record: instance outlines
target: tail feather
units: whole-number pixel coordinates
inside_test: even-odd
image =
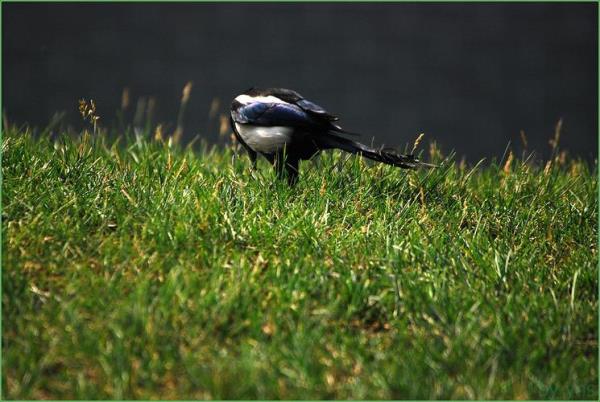
[[[422,162],[411,154],[407,155],[399,154],[393,149],[389,148],[382,148],[378,150],[358,142],[338,136],[333,133],[329,133],[325,138],[326,145],[330,148],[337,148],[353,154],[357,154],[372,160],[394,166],[406,169],[412,169],[422,167],[432,168],[438,166],[428,163]]]
[[[332,124],[333,129],[330,130],[330,134],[331,132],[334,136],[336,134],[334,133],[339,133],[352,136],[359,137],[362,135],[359,133],[351,132],[344,129],[340,126],[336,124],[332,123],[331,126]]]

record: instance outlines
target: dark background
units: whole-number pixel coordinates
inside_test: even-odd
[[[532,148],[541,156],[549,154],[548,142],[558,118],[564,118],[561,145],[572,153],[591,160],[596,158],[598,125],[597,3],[539,4],[406,4],[325,4],[321,3],[271,4],[5,4],[3,8],[3,108],[10,121],[45,126],[56,111],[66,111],[65,121],[78,126],[82,124],[76,110],[78,98],[94,98],[104,125],[115,121],[124,87],[130,88],[132,103],[125,117],[131,121],[136,101],[141,97],[156,97],[155,122],[164,122],[171,131],[176,120],[183,86],[189,80],[195,82],[185,116],[185,136],[188,140],[198,134],[212,142],[218,141],[218,118],[208,118],[211,101],[219,99],[219,113],[227,113],[231,98],[251,86],[280,86],[292,88],[342,117],[344,128],[365,133],[364,141],[402,147],[424,131],[425,141],[436,139],[446,152],[452,149],[474,161],[482,157],[501,156],[510,139],[516,151],[521,149],[520,130],[524,130]]]

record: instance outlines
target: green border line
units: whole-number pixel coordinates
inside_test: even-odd
[[[2,261],[3,251],[3,242],[2,229],[3,225],[2,214],[0,214],[0,338],[1,336],[0,345],[0,400],[4,400],[3,389],[4,368],[2,351],[4,336],[3,338],[2,324],[3,310],[2,312],[3,298],[3,291],[2,293],[3,286],[2,282],[3,272],[3,265]],[[3,42],[2,40],[3,4],[0,4],[0,121],[0,144],[3,144],[3,138],[4,118],[2,98],[2,78],[3,80],[2,69],[3,64],[2,56],[3,52],[2,47]],[[2,170],[3,154],[0,150],[0,212],[4,211],[2,208],[3,206],[2,199],[3,177]]]

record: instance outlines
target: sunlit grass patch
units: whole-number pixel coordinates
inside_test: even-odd
[[[2,141],[3,393],[10,399],[178,398],[251,399],[522,398],[597,399],[597,166],[555,155],[548,163],[526,163],[512,153],[501,161],[469,166],[444,159],[436,146],[429,153],[441,168],[407,172],[334,152],[302,165],[301,181],[294,189],[275,179],[272,169],[262,162],[254,173],[245,157],[236,157],[231,148],[184,149],[157,132],[112,139],[101,134],[51,139],[9,128]]]

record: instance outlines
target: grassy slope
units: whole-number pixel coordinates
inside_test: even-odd
[[[230,150],[198,153],[168,148],[167,144],[136,139],[112,148],[102,140],[80,142],[37,140],[24,133],[9,132],[3,140],[3,273],[3,394],[9,398],[585,398],[597,399],[597,194],[596,169],[574,161],[547,171],[514,161],[509,172],[495,165],[474,170],[452,166],[431,171],[407,172],[384,166],[367,166],[359,159],[330,155],[303,165],[303,179],[295,190],[275,182],[265,163],[252,178],[246,158],[234,159]]]

